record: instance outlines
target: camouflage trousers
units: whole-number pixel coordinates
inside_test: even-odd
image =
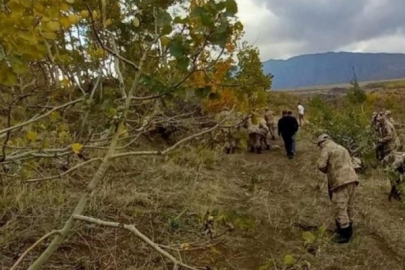
[[[353,222],[354,212],[354,195],[357,184],[355,183],[350,183],[337,188],[332,191],[331,198],[334,208],[334,213],[335,219],[340,228],[346,228]]]
[[[269,136],[271,140],[275,140],[275,135],[276,133],[274,123],[269,123],[267,124],[269,131]]]
[[[251,151],[255,151],[253,150],[259,151],[261,149],[262,137],[260,134],[256,133],[250,133],[249,136],[249,140],[248,145]]]

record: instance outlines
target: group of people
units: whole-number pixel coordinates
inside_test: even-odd
[[[356,171],[359,166],[346,148],[334,142],[328,134],[322,134],[317,139],[317,144],[321,151],[320,156],[317,162],[317,168],[328,177],[328,190],[330,199],[334,207],[334,215],[336,227],[334,241],[338,243],[345,243],[349,242],[353,234],[353,216],[354,194],[359,181]],[[247,129],[249,136],[248,144],[250,151],[260,153],[264,149],[271,149],[270,141],[275,139],[277,129],[277,134],[283,139],[287,156],[291,159],[295,156],[296,150],[296,144],[295,137],[300,127],[304,122],[304,107],[298,102],[298,121],[293,115],[291,111],[284,110],[276,126],[274,113],[267,107],[262,115],[257,109],[245,119],[243,126]],[[376,140],[376,155],[379,161],[394,173],[395,177],[391,182],[392,184],[389,199],[393,197],[397,199],[401,199],[401,190],[400,186],[405,170],[405,153],[402,152],[402,146],[396,130],[396,126],[390,110],[385,112],[373,113],[371,124],[373,129]],[[225,149],[227,153],[232,153],[237,144],[229,129],[226,134],[228,138],[225,144]],[[229,112],[225,109],[221,114],[221,118],[229,116]],[[254,116],[256,121],[252,120]]]
[[[321,150],[320,158],[318,159],[317,166],[320,171],[328,175],[328,189],[330,198],[334,206],[334,214],[336,226],[336,234],[334,240],[338,243],[345,243],[349,242],[353,234],[353,209],[355,189],[359,183],[358,177],[355,170],[357,166],[353,163],[353,159],[347,149],[336,143],[326,134],[322,134],[317,138],[317,143]],[[394,172],[394,179],[391,179],[391,190],[389,198],[401,199],[401,191],[400,184],[402,184],[405,167],[405,153],[401,152],[403,147],[397,134],[394,120],[390,111],[385,112],[373,113],[371,124],[375,133],[376,141],[376,156],[386,168],[389,172]]]
[[[391,179],[391,190],[389,196],[389,201],[393,198],[399,200],[401,199],[401,190],[400,185],[402,182],[405,166],[404,159],[405,153],[402,152],[403,148],[396,129],[396,124],[393,118],[391,111],[388,110],[384,112],[373,112],[371,123],[376,140],[376,156],[382,165],[386,166],[386,170],[390,172],[390,176],[395,178]]]
[[[269,108],[265,108],[263,112],[257,109],[252,112],[242,121],[242,125],[237,125],[241,120],[242,117],[237,117],[230,115],[229,109],[226,106],[219,115],[218,113],[217,122],[227,119],[226,124],[231,127],[222,128],[220,133],[224,139],[224,147],[225,153],[230,154],[235,152],[238,147],[238,141],[240,141],[235,134],[237,134],[240,127],[244,127],[247,131],[248,135],[248,139],[247,144],[249,151],[260,154],[264,150],[271,150],[271,141],[276,139],[276,134],[283,139],[285,148],[288,158],[292,159],[295,155],[296,151],[296,144],[295,137],[300,125],[302,125],[304,121],[304,108],[302,104],[298,102],[298,120],[293,116],[292,111],[283,110],[282,115],[277,124],[275,114]]]

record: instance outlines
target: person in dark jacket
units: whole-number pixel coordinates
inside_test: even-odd
[[[295,153],[294,150],[294,135],[297,133],[299,126],[297,119],[291,115],[288,115],[288,112],[284,110],[282,118],[278,121],[278,133],[283,139],[287,155],[289,159],[292,159]]]

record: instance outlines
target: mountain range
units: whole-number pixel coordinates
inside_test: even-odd
[[[347,83],[353,80],[353,69],[357,77],[358,81],[373,81],[405,78],[405,54],[375,53],[371,53],[327,52],[329,53],[312,54],[296,56],[286,60],[269,60],[263,63],[263,69],[266,74],[270,74],[274,75],[272,89],[278,90],[314,86]]]

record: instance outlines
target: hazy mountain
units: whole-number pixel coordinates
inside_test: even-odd
[[[392,79],[405,78],[405,54],[369,53],[354,53],[340,52],[338,53],[326,53],[296,56],[287,60],[269,60],[263,63],[265,74],[274,74],[273,85],[273,89],[288,89],[300,87],[345,83],[350,82],[353,77],[352,69],[354,68],[359,81],[368,81]]]

